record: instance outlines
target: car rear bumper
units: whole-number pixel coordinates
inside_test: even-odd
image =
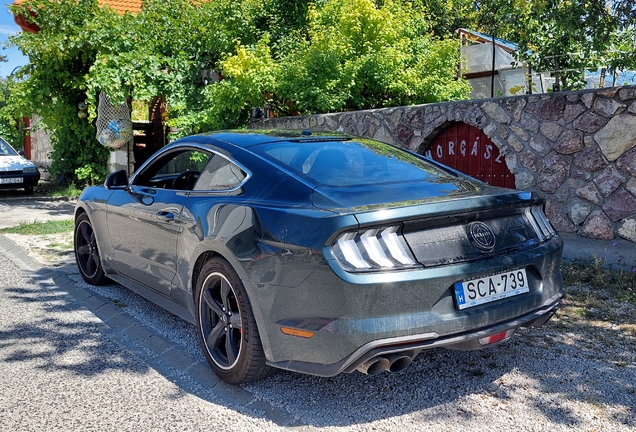
[[[345,280],[334,272],[328,264],[324,264],[296,288],[253,284],[249,292],[269,366],[322,376],[329,376],[352,371],[374,357],[400,353],[411,359],[424,349],[439,347],[458,349],[477,349],[482,347],[479,339],[523,326],[540,326],[553,315],[564,295],[560,264],[563,243],[558,236],[535,247],[474,262],[392,274],[365,276]],[[481,277],[516,268],[526,268],[531,290],[523,294],[460,310],[454,297],[453,285],[457,281]]]
[[[269,365],[281,369],[327,377],[336,375],[343,372],[350,373],[360,368],[366,363],[379,358],[385,358],[389,360],[389,368],[394,361],[405,357],[409,358],[408,363],[423,350],[435,348],[446,348],[460,350],[476,350],[493,345],[480,343],[480,340],[521,327],[540,327],[552,317],[560,305],[565,294],[565,290],[561,291],[551,298],[539,309],[515,319],[473,331],[446,336],[441,336],[434,332],[423,334],[385,339],[369,342],[339,362],[330,364],[322,364],[297,361],[277,362],[268,362]]]

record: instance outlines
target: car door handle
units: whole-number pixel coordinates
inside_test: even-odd
[[[173,213],[169,212],[161,211],[156,214],[156,217],[161,220],[167,222],[173,222],[175,217]]]

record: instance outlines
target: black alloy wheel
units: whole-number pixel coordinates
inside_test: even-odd
[[[88,217],[84,212],[76,218],[75,222],[74,243],[74,248],[76,260],[82,278],[88,283],[92,285],[103,285],[108,280],[103,269],[100,258],[94,230]]]
[[[228,262],[220,258],[216,258],[207,262],[203,267],[198,278],[196,292],[196,326],[200,343],[207,361],[214,372],[227,383],[236,384],[261,379],[272,373],[272,368],[267,366],[256,323],[242,282]]]

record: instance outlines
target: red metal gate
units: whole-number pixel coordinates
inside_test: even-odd
[[[485,182],[491,185],[511,188],[515,188],[515,181],[514,176],[507,167],[504,158],[495,144],[479,129],[464,123],[457,123],[447,128],[437,136],[424,153],[428,157]]]
[[[31,160],[32,158],[31,150],[32,150],[31,146],[30,125],[30,117],[23,117],[22,121],[23,125],[23,134],[24,138],[23,145],[23,149],[25,154],[25,158]]]

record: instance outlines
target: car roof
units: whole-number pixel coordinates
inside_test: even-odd
[[[330,132],[320,132],[304,130],[234,130],[232,131],[215,131],[191,136],[178,140],[181,142],[188,141],[192,141],[203,144],[206,143],[212,144],[216,141],[223,141],[239,147],[245,148],[260,144],[283,141],[309,142],[326,141],[341,141],[355,138],[346,134]]]
[[[410,151],[371,140],[386,147],[383,152],[367,140],[340,133],[278,130],[234,130],[211,132],[184,137],[165,147],[165,151],[183,146],[190,146],[220,151],[251,171],[277,177],[274,182],[247,182],[260,190],[259,197],[271,196],[279,202],[281,198],[277,191],[284,190],[292,191],[301,184],[312,191],[309,199],[312,206],[333,211],[337,209],[368,209],[390,205],[408,205],[467,195],[502,194],[489,186],[463,175],[452,169]],[[355,158],[355,164],[342,168],[336,163],[325,165],[332,169],[340,169],[348,175],[347,182],[332,182],[331,178],[341,178],[328,171],[312,173],[312,169],[304,170],[304,163],[298,165],[296,160],[286,160],[287,154],[280,153],[284,158],[279,160],[275,153],[279,145],[303,148],[302,152],[296,153],[300,158],[300,162],[309,162],[309,155],[316,151],[318,143],[324,143],[324,151],[356,149],[360,145],[370,150],[366,154],[373,157],[367,167],[366,158]],[[408,163],[412,157],[428,166],[421,169],[422,173],[414,173],[412,178],[403,177],[406,173],[400,163]],[[388,164],[383,171],[392,175],[376,176],[378,167],[373,164],[375,155],[384,155]],[[288,198],[298,205],[299,195],[291,193]],[[271,188],[270,184],[285,184],[285,187]],[[318,152],[311,162],[311,168],[318,160]],[[260,163],[277,168],[272,171]],[[327,159],[336,161],[331,155]],[[350,164],[350,158],[343,154]],[[275,151],[268,154],[268,149]]]

